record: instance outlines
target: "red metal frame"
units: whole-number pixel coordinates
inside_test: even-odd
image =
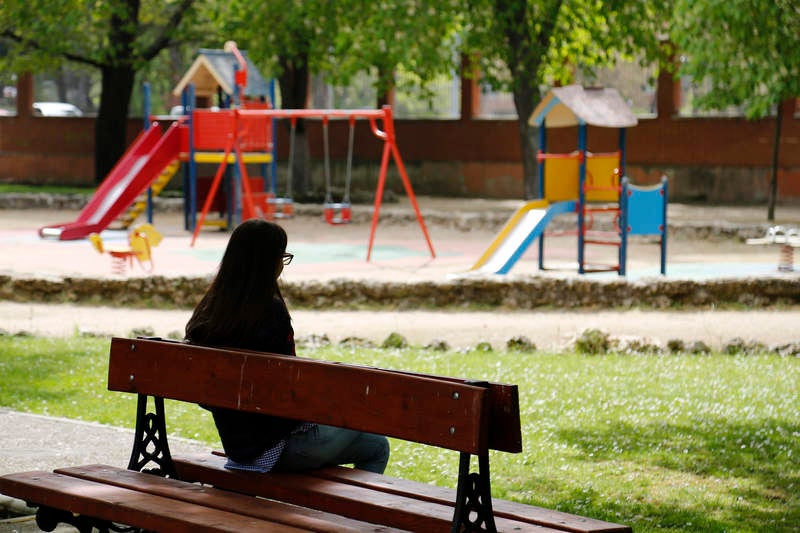
[[[242,144],[247,138],[251,123],[263,124],[264,119],[286,118],[295,120],[299,118],[322,118],[327,121],[332,118],[363,119],[368,120],[372,133],[384,142],[378,182],[376,188],[375,200],[366,260],[370,261],[385,185],[390,156],[394,160],[406,191],[427,244],[432,258],[436,257],[432,243],[421,213],[397,145],[391,106],[384,106],[379,110],[305,109],[288,110],[274,109],[235,109],[228,111],[234,115],[228,134],[230,139],[225,147],[225,156],[219,167],[192,239],[193,246],[210,206],[210,201],[216,192],[224,170],[228,154],[234,150],[242,179],[243,195],[243,219],[256,217],[256,211],[251,195],[252,191],[242,158]],[[382,130],[378,127],[377,120],[382,120]],[[224,137],[226,132],[217,132]]]

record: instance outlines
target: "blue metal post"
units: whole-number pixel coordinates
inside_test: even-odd
[[[586,167],[587,127],[585,122],[581,121],[578,127],[578,149],[581,156],[581,160],[579,168],[579,177],[578,226],[578,253],[579,273],[584,275],[585,243],[584,234],[586,197],[585,192]]]
[[[663,194],[663,229],[661,237],[661,274],[666,276],[666,269],[667,237],[668,228],[667,219],[668,191],[668,181],[666,176],[662,176]]]
[[[619,128],[619,138],[618,143],[620,155],[619,166],[619,174],[620,184],[624,179],[627,184],[625,176],[626,162],[626,128]],[[619,275],[624,276],[625,272],[626,250],[622,249],[626,246],[627,240],[627,222],[620,224],[620,235],[621,241],[620,245],[618,262],[619,266]],[[620,194],[621,196],[619,201],[620,207],[620,220],[623,221],[623,200],[622,196],[625,192],[624,188]]]
[[[149,82],[143,82],[143,122],[144,130],[146,131],[150,128],[151,96],[151,87]]]
[[[189,159],[188,164],[188,193],[187,197],[189,218],[186,222],[186,230],[193,232],[197,221],[197,177],[195,139],[193,113],[195,106],[195,88],[193,84],[189,84],[185,90],[183,96],[183,100],[184,112],[188,114],[188,118],[187,122],[188,128]]]
[[[271,188],[276,197],[278,196],[277,181],[277,120],[273,118],[271,122],[272,140],[273,144],[272,149],[271,174]],[[276,95],[275,80],[271,79],[269,83],[269,94],[270,104],[273,108],[276,108]]]
[[[144,126],[146,132],[151,126],[150,122],[151,108],[151,87],[148,81],[143,84],[143,104]],[[153,197],[152,186],[149,186],[147,190],[146,209],[146,214],[147,222],[151,224],[153,223]]]
[[[629,183],[628,178],[623,176],[621,180],[620,207],[620,235],[619,260],[619,276],[626,276],[627,245],[628,225],[628,213],[629,205],[628,201],[629,187]]]
[[[541,158],[538,162],[538,170],[539,178],[538,182],[539,194],[539,199],[545,199],[545,160]],[[547,137],[546,132],[546,119],[542,121],[539,127],[539,150],[542,154],[546,152]],[[539,270],[544,270],[544,233],[543,231],[538,240],[538,264]]]
[[[232,228],[241,221],[242,206],[241,183],[242,176],[239,171],[238,159],[238,155],[235,150],[230,153],[235,156],[232,171],[232,189],[229,195],[228,228]],[[236,82],[236,74],[239,69],[239,65],[234,62],[233,69],[233,77],[234,81],[233,88],[233,96],[230,108],[236,107],[240,109],[242,100],[241,88]],[[234,135],[238,137],[238,123]]]
[[[236,73],[239,69],[239,65],[234,63],[233,68],[233,81],[234,79],[233,88],[233,99],[232,103],[231,108],[235,105],[235,106],[240,107],[242,95],[240,93],[240,88],[236,81]]]

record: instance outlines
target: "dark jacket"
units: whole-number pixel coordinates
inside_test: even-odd
[[[238,463],[248,463],[253,461],[288,435],[299,425],[299,421],[283,418],[234,410],[202,406],[212,413],[226,455]],[[295,348],[290,316],[284,304],[276,298],[270,323],[258,333],[255,338],[232,341],[213,342],[214,345],[295,356]]]

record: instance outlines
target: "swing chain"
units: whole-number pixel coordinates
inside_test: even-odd
[[[351,184],[352,166],[353,154],[354,140],[355,118],[351,116],[349,119],[349,135],[348,144],[347,163],[346,170],[345,191],[343,203],[349,205],[350,203],[350,192]]]
[[[290,117],[290,140],[289,145],[288,168],[287,198],[292,198],[292,192],[293,172],[295,152],[296,123],[295,117]]]
[[[330,162],[329,144],[328,121],[327,115],[322,120],[323,126],[324,170],[326,191],[325,202],[327,204],[333,203],[331,191]]]

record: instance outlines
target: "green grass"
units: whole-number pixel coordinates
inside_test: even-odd
[[[0,194],[11,193],[32,193],[55,194],[74,194],[91,195],[96,189],[96,187],[88,186],[36,185],[8,183],[0,183]]]
[[[632,525],[635,531],[791,531],[800,523],[800,411],[800,359],[768,355],[607,355],[433,352],[418,349],[353,351],[337,347],[303,352],[302,356],[519,384],[524,452],[520,454],[492,453],[493,493],[498,497]],[[81,419],[128,427],[134,422],[135,397],[105,390],[108,339],[89,338],[54,339],[0,336],[0,405],[12,409]],[[389,474],[454,487],[457,454],[393,439]],[[209,415],[196,406],[168,402],[169,432],[219,445]]]

